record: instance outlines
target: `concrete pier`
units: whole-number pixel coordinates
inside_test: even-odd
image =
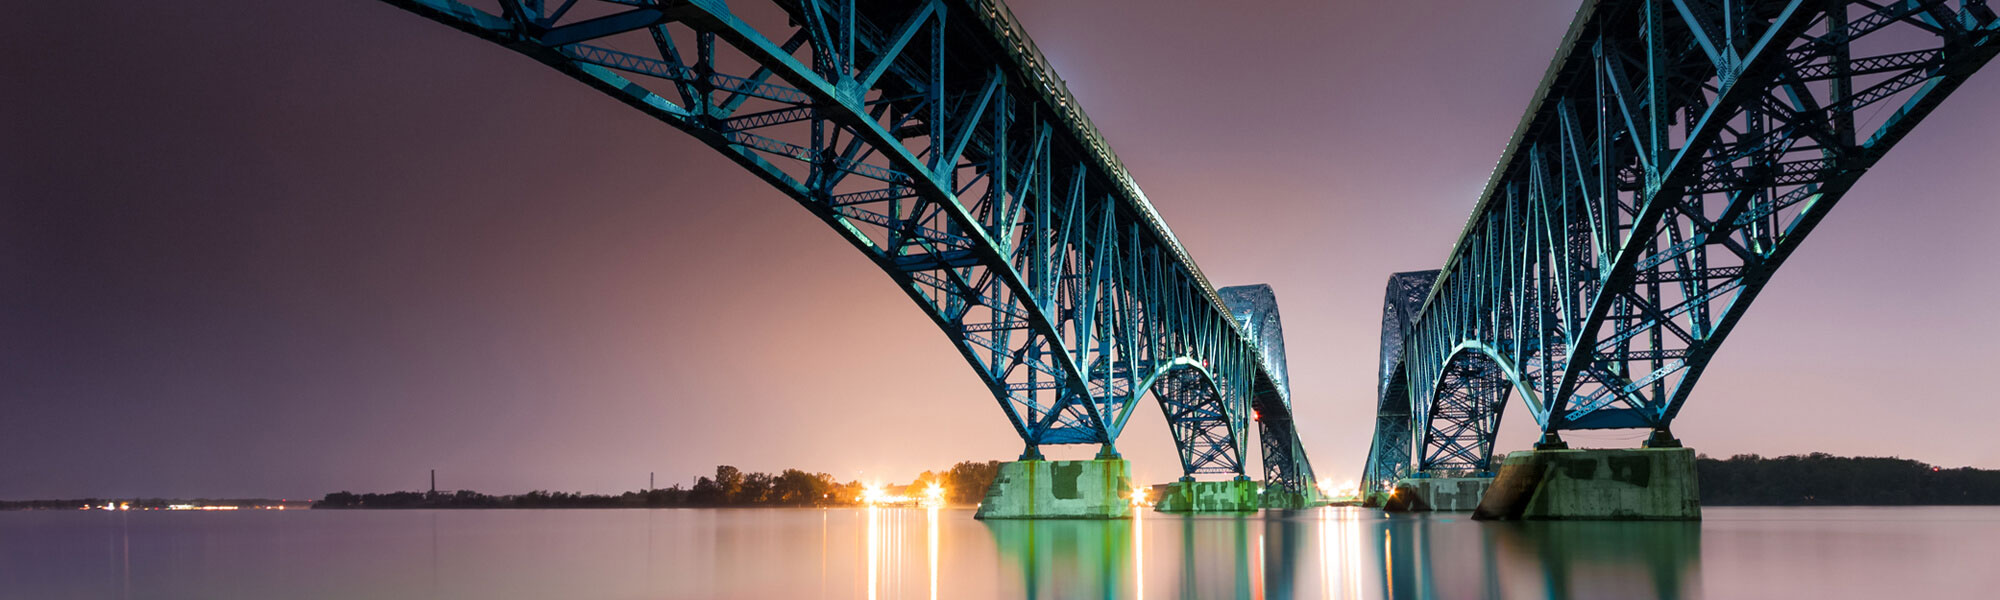
[[[1233,513],[1254,512],[1260,508],[1258,483],[1245,479],[1225,481],[1177,481],[1167,485],[1163,494],[1155,501],[1155,511],[1170,513]]]
[[[1382,505],[1383,510],[1391,512],[1425,512],[1430,511],[1453,512],[1471,511],[1476,508],[1494,480],[1490,477],[1471,477],[1457,478],[1435,477],[1415,477],[1399,480]]]
[[[975,516],[979,519],[1123,519],[1131,517],[1129,462],[1122,459],[1105,459],[1068,461],[1022,460],[1002,464]]]
[[[1697,520],[1701,519],[1693,450],[1685,448],[1644,448],[1583,450],[1553,449],[1516,452],[1507,456],[1497,477],[1472,516],[1482,520]]]
[[[1312,487],[1303,492],[1297,493],[1288,492],[1278,488],[1265,488],[1260,501],[1261,507],[1267,509],[1292,510],[1307,509],[1327,505],[1327,500]]]

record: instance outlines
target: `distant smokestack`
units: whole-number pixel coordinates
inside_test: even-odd
[[[430,469],[430,494],[435,495],[437,491],[436,486],[435,469]]]

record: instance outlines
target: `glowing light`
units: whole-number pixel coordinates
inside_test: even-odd
[[[943,506],[945,489],[932,482],[920,497],[889,493],[886,487],[880,484],[871,483],[866,485],[862,494],[857,500],[869,506],[915,505],[930,507]]]
[[[183,504],[174,504],[166,507],[166,510],[179,511],[190,511],[194,510],[209,511],[218,511],[239,510],[241,507],[228,505],[205,505]],[[282,506],[276,508],[282,510]]]
[[[1152,505],[1147,496],[1149,492],[1147,488],[1135,485],[1131,490],[1129,497],[1131,505],[1135,507],[1147,507]]]
[[[878,483],[870,483],[865,486],[863,493],[860,499],[864,503],[872,506],[888,502],[890,497],[886,492],[882,485]]]

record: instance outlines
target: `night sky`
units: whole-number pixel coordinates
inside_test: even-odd
[[[421,489],[433,467],[443,489],[617,491],[688,481],[719,463],[768,472],[794,466],[850,479],[901,481],[963,459],[1013,459],[1021,443],[949,342],[881,272],[808,213],[701,144],[530,60],[375,1],[31,3],[10,7],[17,29],[0,40],[0,499],[106,495],[315,497],[333,490]],[[1576,7],[1574,1],[1341,3],[1021,2],[1013,7],[1215,285],[1271,283],[1283,307],[1300,431],[1322,477],[1355,478],[1369,442],[1382,284],[1388,273],[1441,265]],[[2000,206],[1993,185],[2000,147],[2000,73],[1980,73],[1862,180],[1778,275],[1711,367],[1674,431],[1703,453],[1896,455],[1951,466],[2000,467],[2000,409],[1987,385],[2000,289]],[[1141,480],[1165,481],[1179,474],[1161,417],[1149,399],[1120,442]],[[1533,421],[1513,408],[1500,448],[1523,449]],[[1581,445],[1636,445],[1643,431],[1565,435]]]

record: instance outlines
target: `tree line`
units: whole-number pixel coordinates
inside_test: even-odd
[[[1700,499],[1703,505],[2000,505],[2000,471],[1969,468],[1943,468],[1908,459],[1876,457],[1838,457],[1819,452],[1805,455],[1768,458],[1753,454],[1739,455],[1722,460],[1701,456],[1696,459]]]
[[[859,504],[866,486],[858,481],[838,482],[830,474],[788,469],[776,474],[745,472],[730,465],[717,466],[713,477],[701,476],[689,487],[676,486],[608,495],[538,490],[516,495],[491,495],[469,490],[446,492],[424,492],[354,493],[347,491],[329,493],[312,507],[326,509],[411,508],[658,508],[681,507],[794,507],[847,506]],[[918,493],[934,482],[943,487],[949,504],[968,505],[980,501],[998,471],[999,461],[964,461],[943,472],[926,471],[909,484],[910,493]]]

